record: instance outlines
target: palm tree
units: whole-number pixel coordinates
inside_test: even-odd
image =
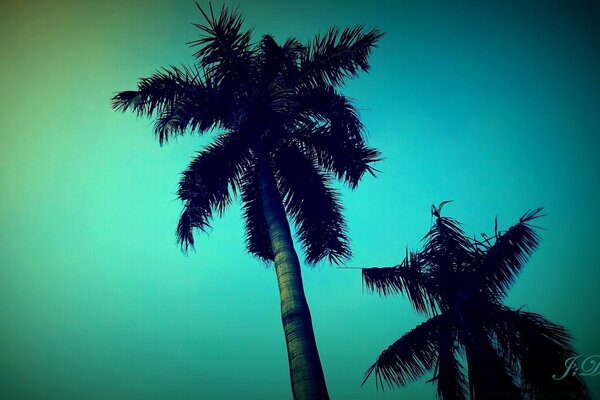
[[[196,3],[205,19],[206,24],[195,24],[202,32],[199,39],[189,43],[197,49],[195,66],[169,67],[139,81],[137,90],[120,92],[113,97],[113,108],[123,111],[132,110],[141,116],[156,116],[154,131],[162,145],[177,134],[214,132],[215,139],[201,151],[182,174],[178,194],[184,205],[177,229],[177,238],[185,252],[194,245],[193,229],[206,231],[214,214],[220,216],[239,193],[243,207],[247,251],[265,261],[274,263],[281,301],[281,313],[286,342],[293,395],[295,399],[329,399],[316,344],[308,305],[304,293],[299,260],[292,239],[288,218],[293,220],[308,263],[312,265],[325,258],[336,264],[351,256],[339,193],[330,184],[335,177],[354,189],[365,173],[374,174],[373,163],[379,159],[379,151],[366,145],[358,114],[350,99],[338,91],[344,82],[369,69],[368,56],[382,34],[378,29],[368,30],[361,26],[342,30],[332,28],[306,45],[291,37],[280,46],[271,35],[265,35],[256,43],[251,43],[251,30],[243,30],[240,13],[223,8],[217,17],[211,8],[206,12]]]
[[[540,238],[531,222],[541,216],[541,208],[525,213],[516,224],[504,232],[497,232],[497,221],[494,235],[480,240],[467,238],[457,220],[440,215],[444,203],[431,209],[436,220],[424,239],[424,248],[418,252],[408,252],[400,265],[384,268],[366,268],[362,270],[363,281],[368,289],[381,295],[406,294],[416,311],[430,318],[386,348],[366,372],[364,382],[374,373],[377,388],[387,386],[403,386],[420,378],[430,370],[434,371],[431,381],[437,383],[437,397],[442,400],[486,399],[590,399],[588,389],[580,376],[572,376],[562,380],[552,378],[562,374],[567,359],[575,355],[567,330],[537,314],[507,307],[501,303],[512,284],[539,243]]]

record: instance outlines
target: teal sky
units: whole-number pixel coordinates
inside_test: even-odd
[[[2,123],[0,151],[0,396],[9,399],[218,399],[290,399],[288,371],[274,271],[245,253],[239,205],[231,207],[209,235],[198,234],[197,252],[185,257],[176,246],[174,232],[181,207],[175,195],[179,174],[206,140],[189,136],[161,148],[151,134],[151,121],[111,111],[110,98],[116,91],[134,88],[138,78],[170,64],[192,63],[192,52],[185,43],[197,38],[200,16],[192,1],[85,1],[0,2],[0,119]],[[293,35],[304,41],[332,25],[347,26],[363,23],[387,32],[372,56],[372,71],[347,85],[346,93],[356,99],[372,145],[384,152],[378,179],[367,177],[356,191],[343,193],[355,255],[349,266],[387,266],[401,262],[406,246],[417,249],[430,224],[430,204],[454,199],[444,212],[462,221],[468,233],[491,232],[496,214],[501,228],[513,224],[527,209],[544,206],[548,214],[541,222],[544,240],[510,294],[508,304],[541,314],[571,329],[580,354],[600,354],[599,225],[600,12],[592,2],[563,1],[419,2],[313,1],[243,1],[237,4],[256,34],[272,33],[279,41]],[[305,286],[332,399],[434,399],[434,387],[421,381],[403,389],[375,393],[373,381],[360,388],[363,372],[384,348],[421,321],[404,298],[380,298],[362,291],[359,272],[323,266],[304,270]],[[600,395],[599,376],[587,379],[596,395]]]

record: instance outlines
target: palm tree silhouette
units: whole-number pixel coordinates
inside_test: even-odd
[[[442,400],[483,399],[590,399],[588,389],[580,376],[573,376],[560,380],[552,378],[562,374],[567,359],[576,355],[570,343],[571,338],[566,329],[547,320],[541,315],[507,307],[501,303],[512,284],[539,243],[540,238],[531,222],[542,216],[541,208],[525,213],[516,224],[504,232],[498,232],[496,220],[494,235],[480,240],[468,238],[457,221],[440,215],[444,202],[438,207],[431,206],[435,221],[424,239],[424,248],[418,252],[407,252],[405,259],[398,266],[383,268],[366,268],[362,270],[363,281],[367,288],[382,295],[406,294],[416,311],[431,318],[403,336],[382,352],[375,362],[366,372],[363,384],[374,373],[377,388],[387,386],[403,386],[420,378],[430,370],[435,370],[431,381],[437,383],[437,397]]]
[[[362,125],[352,102],[337,90],[347,79],[369,70],[368,56],[382,34],[378,29],[368,30],[361,26],[342,30],[332,28],[306,45],[291,37],[280,46],[271,35],[263,35],[258,43],[251,43],[251,30],[243,30],[240,13],[223,8],[217,17],[211,8],[206,12],[196,3],[206,20],[206,24],[195,24],[203,33],[190,45],[197,48],[195,67],[171,67],[139,81],[137,90],[120,92],[113,97],[113,108],[123,111],[132,110],[141,116],[156,116],[154,131],[162,145],[172,137],[189,132],[203,133],[218,130],[218,136],[201,151],[182,174],[177,196],[185,203],[177,229],[177,237],[184,250],[194,246],[193,228],[206,231],[214,214],[220,216],[236,195],[241,194],[248,251],[263,260],[274,263],[280,292],[282,321],[286,340],[293,395],[295,399],[329,399],[314,336],[309,308],[304,293],[299,260],[295,250],[287,217],[293,220],[308,263],[313,264],[325,258],[334,264],[347,259],[351,255],[339,194],[330,184],[335,177],[354,189],[365,172],[374,174],[372,163],[379,159],[379,152],[365,144]]]

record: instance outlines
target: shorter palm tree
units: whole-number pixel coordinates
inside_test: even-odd
[[[498,232],[496,223],[494,235],[480,240],[468,238],[457,221],[440,215],[444,202],[438,208],[431,206],[435,221],[424,239],[424,248],[418,252],[407,252],[405,259],[398,266],[383,268],[366,268],[362,270],[363,281],[368,289],[382,295],[403,294],[407,296],[415,309],[429,319],[404,335],[381,353],[375,362],[366,372],[363,384],[373,373],[378,389],[385,383],[389,386],[403,386],[420,378],[429,371],[434,370],[431,381],[437,383],[437,397],[442,400],[481,399],[591,399],[588,390],[581,376],[572,376],[559,380],[553,378],[561,376],[567,359],[576,355],[570,343],[571,337],[565,328],[549,321],[538,314],[510,308],[501,303],[508,290],[539,243],[540,238],[532,222],[541,216],[541,208],[525,213],[515,225],[503,232]]]

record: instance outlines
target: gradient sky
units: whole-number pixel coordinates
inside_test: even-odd
[[[179,174],[206,140],[188,136],[161,148],[151,134],[151,121],[111,111],[110,98],[116,91],[133,89],[138,78],[170,64],[192,63],[192,52],[185,44],[199,35],[191,23],[201,18],[192,1],[83,1],[0,2],[0,119],[2,123],[0,157],[0,395],[8,399],[230,399],[282,399],[291,397],[275,273],[244,252],[240,205],[232,206],[209,235],[198,234],[197,252],[185,257],[176,246],[174,232],[181,207],[175,196]],[[344,92],[356,99],[371,142],[385,154],[378,179],[367,177],[355,192],[343,192],[355,256],[348,266],[387,266],[401,262],[406,246],[417,249],[430,224],[430,204],[454,199],[443,211],[463,222],[468,233],[491,232],[496,214],[501,229],[513,224],[527,209],[544,206],[548,214],[541,222],[544,240],[513,289],[507,303],[541,314],[571,329],[580,354],[600,354],[599,225],[600,14],[596,5],[573,1],[423,2],[311,1],[244,1],[237,4],[256,34],[272,33],[279,41],[293,35],[304,41],[333,24],[378,26],[387,33],[372,56],[372,72],[350,83]],[[381,298],[362,291],[359,271],[320,266],[304,270],[305,286],[332,399],[433,399],[434,387],[423,380],[408,387],[376,394],[372,380],[360,388],[362,374],[383,348],[422,321],[403,297]],[[587,380],[600,396],[599,376]]]

